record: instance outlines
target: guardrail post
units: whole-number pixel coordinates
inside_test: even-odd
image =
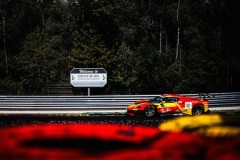
[[[90,88],[88,88],[88,96],[90,96]]]

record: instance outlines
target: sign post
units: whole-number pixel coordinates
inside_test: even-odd
[[[90,88],[93,87],[104,87],[107,83],[107,73],[105,69],[101,68],[73,68],[71,72],[70,73],[70,81],[73,87],[87,87],[88,89],[88,97],[90,94]]]

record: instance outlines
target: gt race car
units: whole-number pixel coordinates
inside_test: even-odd
[[[209,103],[204,94],[204,97],[200,96],[199,98],[191,97],[186,96],[177,94],[163,94],[148,100],[146,99],[141,99],[131,104],[127,107],[127,115],[133,117],[138,115],[142,115],[146,117],[152,117],[156,115],[167,114],[173,114],[180,113],[188,115],[199,115],[205,113],[209,111],[208,107]]]

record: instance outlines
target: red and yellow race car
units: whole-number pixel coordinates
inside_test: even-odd
[[[188,115],[199,115],[205,113],[209,111],[208,107],[209,103],[205,96],[204,97],[200,96],[199,98],[191,97],[186,96],[177,94],[163,94],[148,100],[146,99],[142,99],[135,102],[131,104],[127,107],[127,115],[130,116],[144,115],[146,117],[152,117],[159,114],[173,114],[180,113]]]

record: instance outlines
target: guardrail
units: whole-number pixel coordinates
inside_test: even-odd
[[[105,113],[108,112],[120,112],[122,113],[126,111],[126,107],[133,102],[140,99],[148,99],[154,97],[158,95],[101,95],[97,96],[0,96],[0,113],[25,112],[30,112],[39,113],[45,111],[57,111],[57,113],[65,113],[71,111],[71,113],[101,112]],[[231,92],[227,93],[210,93],[209,97],[205,97],[209,100],[209,110],[219,107],[229,108],[233,106],[239,106],[236,108],[240,109],[240,92]],[[186,96],[199,97],[199,94],[181,94]]]

